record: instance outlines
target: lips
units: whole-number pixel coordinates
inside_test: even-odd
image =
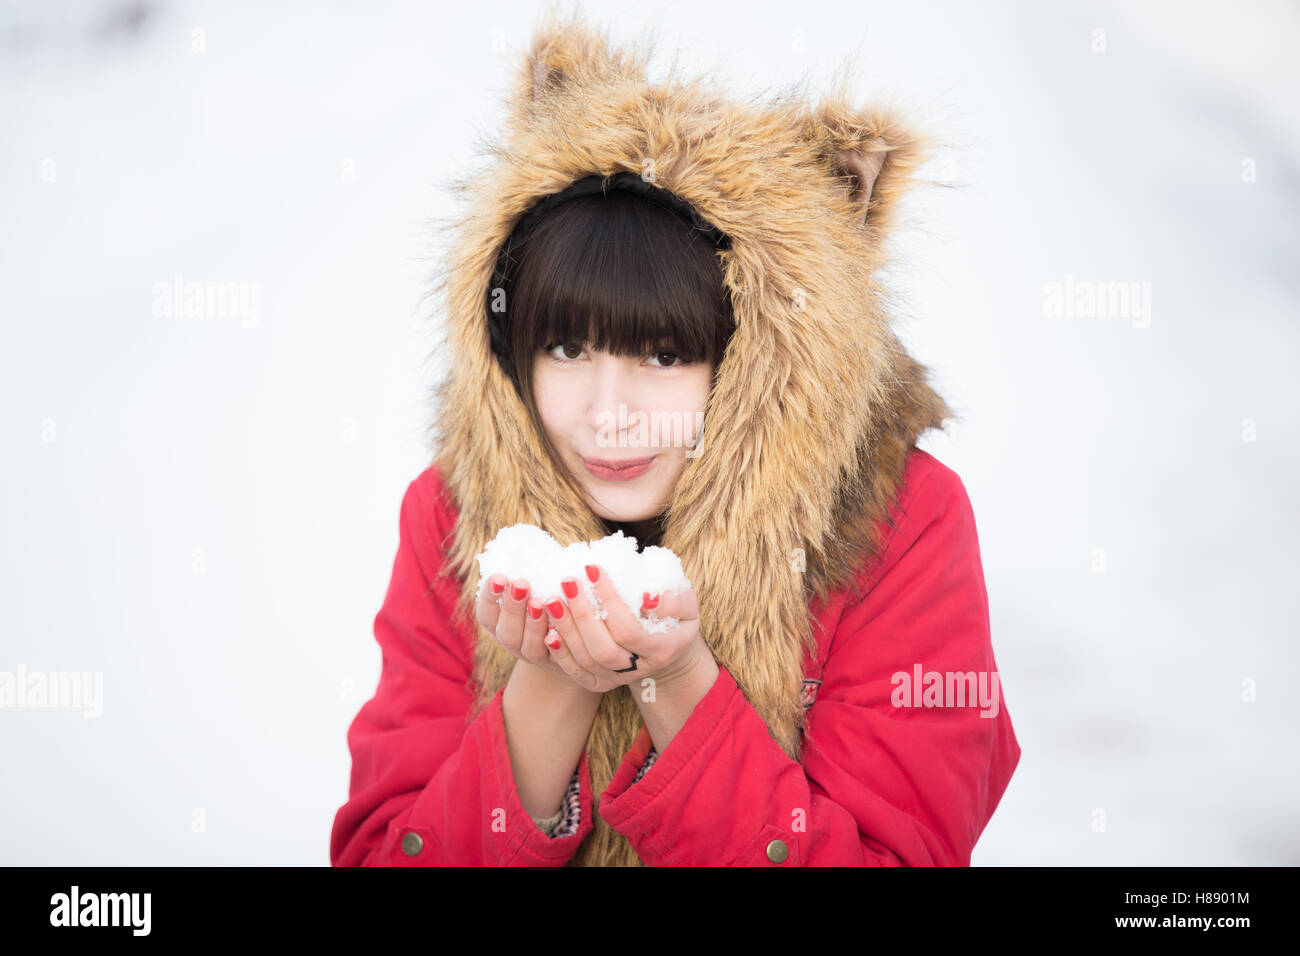
[[[655,456],[644,458],[613,461],[598,459],[582,458],[584,465],[591,474],[598,478],[616,481],[629,481],[643,474],[651,466]]]
[[[616,461],[594,458],[584,458],[585,462],[608,469],[620,469],[645,464],[653,460],[653,456],[649,457],[636,459],[627,459]]]

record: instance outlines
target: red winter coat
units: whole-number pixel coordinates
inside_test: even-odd
[[[1021,751],[1000,693],[982,716],[979,699],[963,707],[923,693],[926,672],[985,673],[989,691],[1000,687],[990,640],[988,606],[972,507],[959,476],[923,450],[912,450],[880,562],[860,571],[868,596],[853,604],[844,590],[810,611],[821,624],[816,661],[805,659],[807,721],[800,764],[787,757],[726,669],[641,780],[633,782],[653,743],[644,727],[599,803],[599,811],[647,865],[965,865],[1017,766]],[[335,816],[330,849],[332,865],[564,865],[591,830],[594,801],[585,752],[580,762],[581,825],[574,835],[550,838],[536,826],[517,796],[505,734],[500,692],[470,721],[473,634],[448,627],[459,588],[442,570],[440,543],[455,530],[456,512],[442,491],[440,474],[432,466],[410,484],[401,506],[400,541],[387,594],[374,625],[384,664],[375,696],[362,707],[346,735],[353,760],[349,798]],[[768,859],[771,841],[784,840],[789,854],[778,864]],[[506,827],[493,830],[494,809],[504,808]]]

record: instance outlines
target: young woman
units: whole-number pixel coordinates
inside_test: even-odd
[[[405,492],[393,578],[374,626],[384,663],[377,691],[351,724],[352,786],[332,829],[334,865],[965,865],[1021,754],[999,688],[973,512],[960,478],[914,443],[925,429],[942,426],[949,411],[892,333],[877,278],[890,214],[922,156],[920,140],[887,112],[852,109],[841,93],[808,110],[792,99],[761,107],[730,102],[698,83],[649,83],[642,54],[612,49],[604,37],[576,20],[539,29],[511,100],[511,138],[491,151],[503,160],[465,188],[472,204],[444,277],[450,366],[435,421],[436,460]],[[537,523],[563,544],[621,531],[677,552],[694,587],[644,598],[643,610],[679,622],[664,633],[646,634],[598,565],[586,569],[604,612],[597,615],[574,580],[559,595],[533,593],[527,580],[490,579],[480,592],[474,557],[502,526]]]

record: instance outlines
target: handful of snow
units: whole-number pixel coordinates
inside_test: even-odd
[[[513,581],[520,578],[528,580],[531,595],[539,600],[562,595],[561,580],[575,577],[601,620],[607,616],[584,570],[585,565],[599,565],[608,576],[620,597],[648,633],[661,633],[679,624],[676,618],[650,619],[640,613],[644,593],[657,594],[667,590],[682,591],[692,587],[676,554],[666,547],[650,546],[638,553],[636,538],[626,536],[620,531],[593,542],[579,542],[563,547],[545,530],[530,524],[515,524],[501,529],[476,558],[480,571],[478,589],[480,594],[487,578],[498,573]]]

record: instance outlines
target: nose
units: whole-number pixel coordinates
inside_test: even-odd
[[[632,403],[635,396],[634,377],[626,359],[601,352],[593,357],[589,417],[589,423],[598,436],[606,435],[623,440],[623,434],[633,409]]]

